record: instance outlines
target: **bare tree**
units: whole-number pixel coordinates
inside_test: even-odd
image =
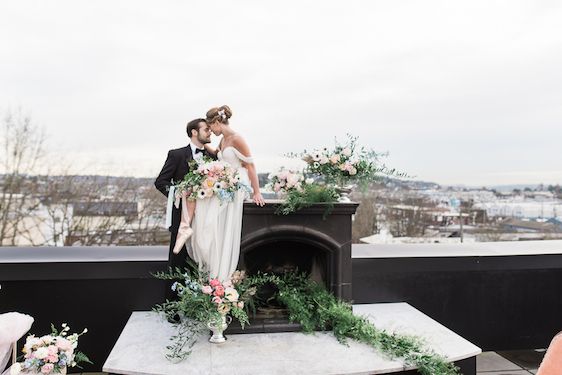
[[[150,245],[167,243],[169,234],[164,226],[165,199],[152,187],[152,180],[123,177],[101,176],[81,176],[70,173],[72,163],[57,156],[57,164],[47,162],[44,130],[35,124],[29,115],[19,110],[7,112],[2,122],[0,144],[1,148],[0,176],[0,245],[13,246],[24,244],[33,246],[40,245],[62,246],[75,245],[89,246],[94,245]],[[55,168],[57,173],[52,173]]]
[[[371,191],[354,197],[354,201],[360,203],[354,216],[352,231],[352,243],[360,243],[360,238],[369,236],[374,234],[377,229],[376,194]]]
[[[2,146],[0,165],[3,172],[0,190],[0,245],[16,245],[18,236],[25,234],[29,226],[26,220],[39,204],[37,197],[37,186],[29,176],[36,174],[41,167],[40,163],[44,159],[45,153],[44,147],[45,137],[44,130],[32,121],[31,116],[19,109],[15,112],[9,111],[3,117],[0,141]]]
[[[411,196],[401,199],[397,202],[392,200],[387,201],[384,213],[391,232],[395,237],[410,236],[423,236],[428,226],[432,225],[432,216],[431,212],[436,209],[437,205],[428,198],[423,196]]]

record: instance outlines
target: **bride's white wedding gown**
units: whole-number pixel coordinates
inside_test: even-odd
[[[188,251],[191,258],[198,263],[200,269],[208,271],[211,278],[217,278],[221,281],[228,280],[236,268],[239,259],[242,223],[243,203],[249,194],[246,190],[240,189],[235,193],[234,198],[231,202],[222,202],[215,196],[198,200],[192,225],[194,231],[191,240],[192,245]],[[247,169],[242,166],[242,162],[253,163],[252,158],[245,156],[232,146],[228,146],[223,150],[218,152],[218,159],[228,163],[239,171],[241,182],[250,186]]]

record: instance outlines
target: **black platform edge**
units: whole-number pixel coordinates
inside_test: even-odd
[[[266,333],[295,332],[299,332],[303,330],[301,325],[297,323],[292,323],[287,319],[250,319],[250,325],[246,325],[243,330],[238,321],[234,321],[230,324],[225,332],[226,335],[231,334],[243,334]]]

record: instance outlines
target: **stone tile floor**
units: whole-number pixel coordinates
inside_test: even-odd
[[[535,374],[545,353],[545,350],[527,350],[523,351],[489,352],[483,353],[477,357],[477,375],[524,375]],[[82,373],[82,375],[108,375],[104,373]]]
[[[488,352],[483,353],[477,357],[477,375],[523,375],[536,374],[538,368],[546,351],[544,350],[525,350],[522,351]]]

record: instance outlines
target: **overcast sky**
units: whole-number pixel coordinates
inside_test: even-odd
[[[557,1],[293,1],[27,1],[20,0],[0,3],[0,111],[20,106],[48,131],[52,154],[72,160],[82,173],[105,173],[156,177],[169,149],[186,146],[185,122],[204,115],[208,108],[227,103],[234,112],[230,125],[245,136],[255,157],[258,170],[264,172],[285,164],[282,153],[333,144],[334,135],[343,140],[346,132],[359,136],[360,143],[380,151],[389,151],[388,164],[424,180],[447,184],[562,183],[562,4]]]

